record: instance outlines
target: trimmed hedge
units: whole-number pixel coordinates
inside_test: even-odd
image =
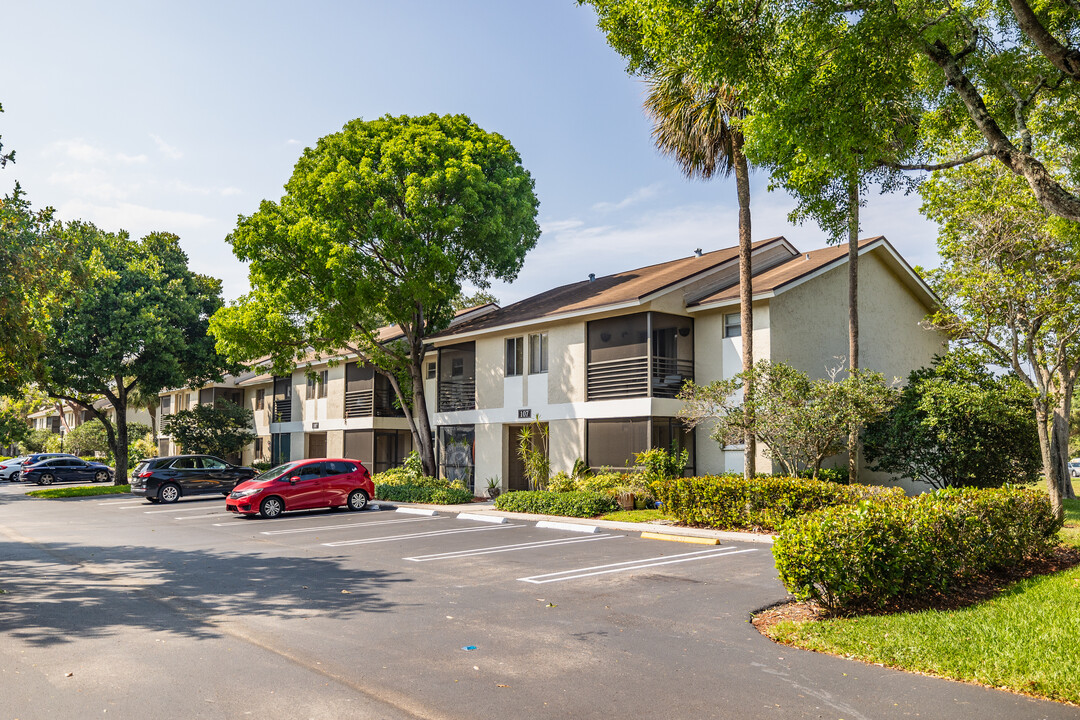
[[[618,510],[618,504],[612,496],[594,492],[578,491],[562,492],[540,491],[516,491],[499,495],[495,502],[495,507],[500,510],[516,512],[586,518],[593,517]]]
[[[779,530],[786,520],[820,509],[837,505],[851,505],[872,497],[903,497],[902,489],[860,485],[843,485],[805,478],[759,476],[749,480],[733,475],[683,478],[653,483],[652,489],[667,513],[685,525],[723,529]]]
[[[447,486],[437,487],[431,487],[411,485],[397,485],[375,484],[376,499],[389,501],[440,504],[459,504],[471,502],[474,498],[470,491],[460,488]]]
[[[830,611],[866,604],[880,606],[892,598],[944,591],[958,582],[969,580],[986,571],[1017,565],[1027,558],[1047,555],[1056,545],[1061,522],[1053,517],[1048,498],[1035,490],[1007,487],[999,489],[946,489],[912,498],[893,497],[824,509],[786,522],[772,549],[781,581],[799,600],[814,599]]]

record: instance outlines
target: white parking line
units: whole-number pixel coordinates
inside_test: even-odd
[[[147,514],[169,513],[186,512],[190,510],[184,506],[179,507],[174,507],[167,509],[144,511]],[[128,508],[119,508],[122,509],[130,509]],[[202,507],[197,509],[203,509]]]
[[[192,516],[183,516],[172,518],[176,520],[201,519],[211,517],[219,517],[223,515],[227,515],[229,513],[222,511],[224,512],[217,512],[208,514]]]
[[[105,501],[100,501],[95,504],[99,505],[119,505],[136,503],[141,504],[145,504],[145,501],[137,498],[132,499],[119,500]]]
[[[525,526],[521,525],[508,524],[506,525],[493,525],[485,527],[456,529],[397,535],[366,539],[351,540],[326,543],[321,544],[330,547],[337,547],[364,544],[368,544],[435,536],[464,533],[505,529]]]
[[[586,538],[572,538],[553,540],[538,541],[516,544],[447,552],[403,558],[405,560],[417,562],[426,562],[435,560],[452,559],[520,550],[541,548],[606,539],[610,539],[623,536],[604,534]]]
[[[636,570],[651,567],[719,557],[755,551],[755,549],[749,549],[737,550],[731,547],[685,553],[673,556],[643,559],[575,569],[527,577],[517,580],[536,584],[542,584],[612,573]]]
[[[440,517],[421,517],[407,519],[387,520],[371,521],[325,526],[294,528],[280,530],[262,531],[261,534],[266,535],[275,535],[301,533],[346,528],[354,528],[375,525],[419,522],[444,519]]]

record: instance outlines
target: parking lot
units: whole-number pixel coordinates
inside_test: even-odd
[[[38,718],[41,692],[123,716],[144,717],[149,703],[161,717],[231,717],[261,711],[273,717],[811,717],[1076,717],[1076,709],[785,648],[763,638],[749,625],[750,611],[785,598],[767,544],[742,542],[698,545],[642,539],[637,532],[539,526],[532,520],[461,516],[455,512],[416,515],[416,509],[301,512],[266,521],[227,514],[221,497],[186,499],[172,506],[153,505],[127,496],[45,501],[23,498],[26,488],[0,486],[1,568],[0,624],[3,695],[17,697],[12,718]],[[50,717],[77,717],[54,707]]]

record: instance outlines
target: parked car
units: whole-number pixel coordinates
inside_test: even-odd
[[[7,481],[17,481],[23,464],[29,457],[24,455],[15,457],[0,463],[0,480]]]
[[[1074,478],[1080,477],[1080,458],[1073,458],[1069,463],[1069,472],[1071,477]]]
[[[249,467],[233,465],[213,456],[205,455],[178,455],[150,459],[140,462],[132,473],[131,484],[131,493],[154,502],[174,503],[183,496],[219,493],[227,496],[238,483],[251,479],[256,475],[256,471]]]
[[[104,482],[113,480],[114,470],[101,463],[85,461],[74,456],[48,458],[35,463],[28,462],[23,465],[20,474],[20,479],[25,482],[33,482],[39,485],[51,485],[57,482]]]
[[[243,515],[260,515],[264,518],[275,518],[285,511],[346,506],[353,511],[363,510],[374,495],[374,487],[367,469],[358,460],[319,458],[285,463],[239,485],[230,493],[226,502],[227,510]]]
[[[78,456],[68,453],[35,453],[33,454],[20,456],[0,463],[0,480],[5,480],[15,482],[20,480],[20,474],[23,466],[37,463],[45,459],[59,457],[64,457],[73,458]]]

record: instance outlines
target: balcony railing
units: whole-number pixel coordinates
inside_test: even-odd
[[[587,401],[645,397],[674,398],[685,381],[693,378],[693,361],[653,356],[651,366],[647,355],[589,363],[587,369]]]
[[[292,418],[292,405],[291,398],[280,400],[275,400],[273,406],[273,414],[271,418],[271,422],[280,423],[291,422]]]
[[[475,390],[475,379],[467,379],[463,380],[441,380],[438,389],[438,412],[447,412],[476,409]]]
[[[349,391],[345,393],[345,399],[344,418],[370,417],[395,417],[404,416],[404,412],[400,409],[394,407],[392,402],[394,397],[390,388],[380,388],[373,390],[369,389],[363,390]]]

